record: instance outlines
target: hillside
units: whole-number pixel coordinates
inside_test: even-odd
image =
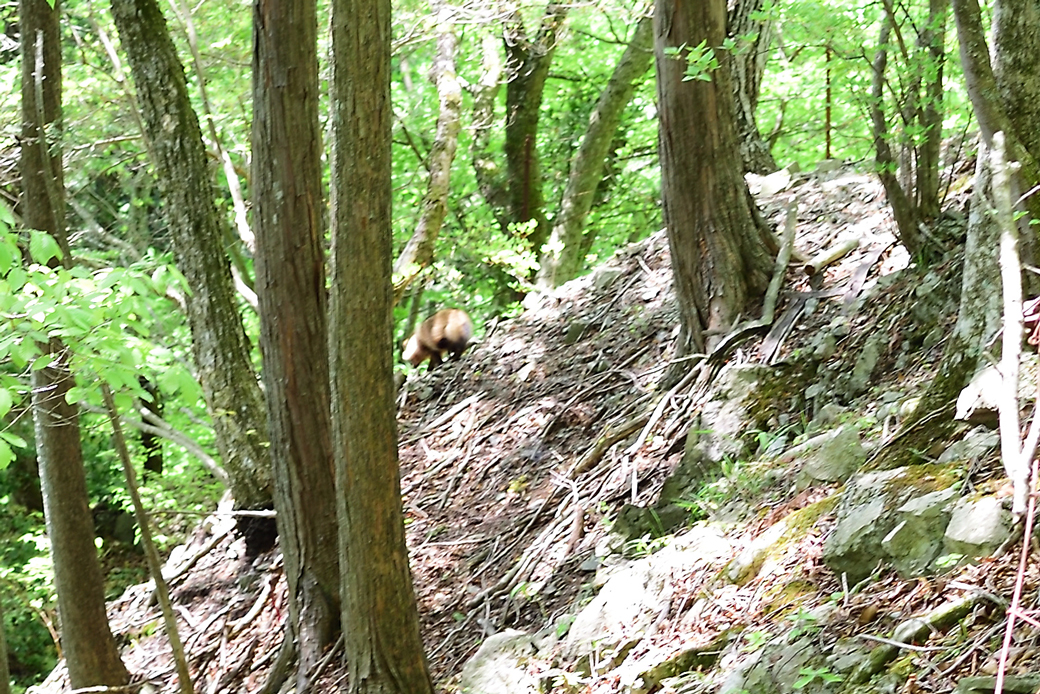
[[[465,663],[492,634],[520,654],[493,666],[502,676],[500,691],[580,691],[949,691],[964,676],[990,673],[1003,613],[992,604],[1010,598],[1015,553],[933,577],[903,578],[884,564],[861,584],[851,569],[844,579],[825,565],[825,542],[842,520],[841,481],[804,475],[812,450],[795,446],[832,430],[854,431],[865,470],[882,447],[896,444],[902,413],[932,374],[956,312],[959,285],[953,256],[925,274],[912,268],[895,242],[882,188],[872,177],[837,167],[798,176],[783,191],[762,190],[758,202],[777,226],[790,199],[798,199],[797,250],[807,258],[849,237],[858,247],[810,279],[796,262],[788,270],[774,329],[737,343],[663,397],[657,385],[671,358],[677,323],[665,234],[658,232],[551,295],[532,295],[521,317],[489,326],[459,362],[410,377],[399,395],[401,474],[410,550],[426,648],[439,691],[456,690]],[[168,562],[172,570],[193,561],[172,583],[198,690],[254,692],[262,685],[277,650],[286,609],[280,557],[274,552],[249,560],[225,517],[213,517]],[[124,639],[124,658],[130,671],[162,692],[177,690],[158,611],[147,587],[138,585],[110,606],[114,631]],[[864,648],[872,655],[882,642],[929,638],[892,630],[911,618],[983,589],[992,600],[973,599],[957,630],[937,619],[930,643],[893,653],[878,668],[877,686],[851,688]],[[698,445],[719,469],[676,505],[658,505],[662,489]],[[960,491],[994,491],[1003,482],[998,455],[989,448],[971,457]],[[347,673],[333,651],[323,675],[323,689],[341,685]],[[613,618],[603,603],[611,592],[637,611]],[[757,669],[786,674],[767,685],[754,678]],[[1028,672],[1031,651],[1020,648],[1015,667]],[[615,579],[647,572],[627,590]],[[736,427],[724,441],[722,423],[732,413]],[[1026,595],[1034,595],[1039,578],[1030,570]],[[579,610],[591,604],[601,611],[598,622]],[[756,374],[752,387],[734,386],[748,372]]]

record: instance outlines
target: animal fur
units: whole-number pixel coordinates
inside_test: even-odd
[[[443,362],[445,353],[451,354],[453,360],[459,358],[468,346],[473,333],[472,321],[466,312],[460,309],[442,309],[424,321],[420,325],[406,342],[403,351],[403,359],[416,367],[429,358],[431,370]]]

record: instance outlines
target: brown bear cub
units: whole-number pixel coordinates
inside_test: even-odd
[[[467,347],[473,332],[473,324],[467,313],[460,309],[442,309],[424,321],[420,325],[406,342],[403,349],[403,359],[416,367],[426,360],[430,360],[429,369],[435,368],[443,362],[445,353],[450,353],[453,359],[457,359]]]

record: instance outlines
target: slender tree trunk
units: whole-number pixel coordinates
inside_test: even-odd
[[[57,339],[39,346],[52,362],[45,368],[32,370],[31,394],[45,515],[61,624],[61,638],[72,688],[104,685],[117,686],[125,684],[129,678],[111,633],[106,614],[103,580],[95,547],[83,463],[77,406],[67,403],[66,394],[74,384],[65,347]],[[50,233],[61,247],[66,268],[72,265],[64,218],[64,190],[60,140],[62,109],[61,49],[59,30],[60,4],[52,6],[45,0],[21,0],[19,7],[22,54],[22,114],[21,168],[23,189],[22,212],[25,226]]]
[[[515,225],[533,221],[534,225],[527,233],[527,247],[538,253],[550,234],[550,227],[545,211],[541,175],[541,162],[537,145],[538,125],[545,84],[556,48],[558,35],[571,5],[549,2],[538,31],[533,39],[527,36],[519,11],[514,9],[506,20],[505,39],[507,83],[506,104],[506,137],[504,146],[509,190],[510,220]]]
[[[665,52],[683,46],[722,46],[727,12],[724,0],[689,3],[678,0],[657,0],[654,18],[659,114],[659,145],[662,174],[662,197],[681,318],[680,354],[705,350],[707,331],[725,331],[769,283],[776,241],[761,223],[743,177],[728,55],[716,49],[720,65],[708,81],[697,80],[683,81],[687,62]]]
[[[337,479],[343,634],[350,671],[349,692],[369,693],[432,694],[432,685],[424,656],[405,539],[399,477],[392,355],[391,252],[391,217],[390,0],[335,0],[333,6],[333,65],[331,100],[334,145],[332,161],[332,275],[329,350],[332,385],[332,415]]]
[[[995,220],[991,186],[992,174],[988,162],[994,132],[1004,132],[1010,159],[1018,161],[1023,165],[1012,181],[1016,190],[1027,189],[1038,182],[1036,162],[1018,134],[1021,128],[1036,132],[1040,127],[1040,122],[1023,119],[1013,122],[1009,114],[1010,89],[998,85],[985,36],[978,0],[952,0],[966,85],[980,131],[980,145],[966,239],[960,304],[957,324],[945,348],[937,377],[930,384],[917,411],[925,415],[950,405],[977,368],[985,350],[1002,324],[1001,284],[993,279],[1000,276],[997,252],[1000,232]],[[1027,33],[1018,35],[1018,41],[1011,41],[1000,33],[1007,25],[1002,17],[1004,10],[1013,8],[1024,11],[1023,20],[1031,14],[1025,6],[1011,5],[1002,0],[994,11],[994,30],[997,65],[1017,65],[1009,71],[1015,74],[1032,60],[1034,72],[1040,71],[1040,53],[1032,49]],[[1037,200],[1034,195],[1027,203],[1029,216],[1040,218],[1032,204]],[[909,448],[920,448],[928,442],[910,441]],[[1032,12],[1034,30],[1039,30],[1035,8]],[[1019,27],[1016,14],[1011,26]],[[1023,240],[1030,235],[1027,230],[1022,236]],[[934,427],[928,433],[935,436]],[[1019,88],[1028,89],[1022,82]]]
[[[568,181],[552,231],[550,242],[542,256],[538,283],[544,287],[555,287],[577,276],[584,265],[584,249],[588,244],[585,229],[585,220],[591,208],[596,190],[602,178],[605,161],[622,113],[630,100],[638,80],[648,70],[652,57],[653,29],[652,15],[642,17],[636,26],[629,45],[621,56],[590,117],[590,122],[572,163]]]
[[[112,0],[112,13],[132,71],[148,139],[152,144],[165,216],[170,228],[177,265],[186,278],[191,291],[187,303],[196,366],[214,428],[218,448],[231,481],[231,490],[239,508],[269,507],[272,497],[271,466],[267,444],[264,400],[248,355],[250,349],[236,304],[229,261],[223,247],[222,234],[198,119],[189,101],[184,72],[160,8],[155,0]]]
[[[737,0],[728,11],[727,34],[738,42],[739,50],[732,56],[734,91],[741,156],[745,171],[764,175],[776,171],[778,167],[767,144],[759,131],[755,117],[762,79],[767,61],[773,33],[773,23],[771,19],[761,19],[760,15],[766,4],[765,0]]]
[[[940,212],[940,161],[942,140],[943,106],[943,69],[945,58],[946,19],[948,11],[949,0],[929,0],[929,14],[928,23],[920,37],[919,46],[927,55],[927,59],[932,69],[928,71],[924,87],[924,103],[919,116],[924,132],[923,140],[920,146],[917,170],[917,202],[922,218],[930,220],[937,218]]]
[[[334,462],[332,450],[321,168],[316,3],[312,0],[257,0],[254,6],[253,169],[257,288],[261,323],[261,347],[271,447],[279,541],[285,563],[291,618],[298,641],[297,692],[310,691],[309,677],[332,638],[339,619],[339,583]]]
[[[870,109],[874,140],[876,168],[880,179],[885,189],[887,198],[895,219],[900,242],[912,256],[917,257],[925,250],[925,240],[918,228],[919,222],[918,211],[913,201],[907,194],[897,175],[897,166],[888,141],[889,134],[883,106],[884,102],[883,92],[888,53],[888,43],[893,26],[891,18],[887,18],[882,21],[878,49],[873,64],[872,98]]]
[[[397,280],[394,290],[394,304],[398,302],[403,293],[420,272],[432,263],[435,243],[446,215],[448,198],[450,191],[450,169],[456,153],[461,122],[461,89],[456,72],[455,57],[457,42],[451,22],[456,8],[440,0],[431,3],[437,16],[437,53],[432,70],[439,97],[439,112],[436,135],[429,156],[429,179],[419,221],[415,231],[396,261],[393,272]]]
[[[4,624],[4,618],[2,604],[0,604],[0,694],[10,694],[10,675],[7,646]]]
[[[494,37],[487,35],[482,38],[482,71],[480,80],[469,88],[473,101],[471,159],[478,188],[504,234],[509,234],[509,209],[508,188],[504,173],[498,164],[490,146],[496,118],[495,106],[500,89],[504,70],[498,44]]]

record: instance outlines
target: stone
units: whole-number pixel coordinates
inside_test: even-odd
[[[838,429],[813,438],[785,454],[785,458],[799,448],[797,456],[803,460],[801,468],[796,477],[796,486],[800,489],[804,489],[816,481],[831,482],[845,482],[866,461],[866,453],[860,441],[858,432],[854,426],[844,426]]]
[[[464,694],[537,694],[540,690],[538,677],[530,672],[526,663],[536,652],[532,637],[524,632],[510,629],[494,635],[485,640],[478,650],[464,665],[459,684],[459,693]]]
[[[898,509],[899,523],[882,541],[882,546],[891,559],[893,566],[903,579],[928,575],[931,563],[939,554],[943,546],[944,530],[949,520],[953,506],[960,492],[952,487],[911,499]]]
[[[954,507],[944,538],[944,554],[962,554],[967,560],[991,555],[1009,536],[1011,520],[1009,512],[1003,508],[1000,500],[993,495],[975,499],[963,498]]]

